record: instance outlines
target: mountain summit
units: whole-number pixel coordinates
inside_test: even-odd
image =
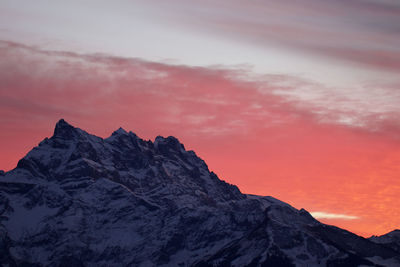
[[[213,266],[357,266],[400,265],[400,253],[391,247],[362,238],[347,231],[320,223],[304,210],[298,210],[274,198],[242,194],[237,187],[220,180],[193,151],[189,151],[174,137],[157,137],[154,142],[141,139],[136,135],[121,128],[105,139],[92,135],[61,120],[56,125],[53,136],[44,140],[19,161],[16,168],[0,175],[0,263],[5,266]]]

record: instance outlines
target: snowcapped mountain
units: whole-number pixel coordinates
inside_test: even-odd
[[[395,230],[381,236],[373,236],[368,239],[378,244],[382,244],[400,253],[400,230],[396,230],[398,229]]]
[[[185,150],[184,146],[174,137],[157,137],[154,142],[142,140],[133,133],[119,129],[106,139],[94,136],[61,120],[56,125],[53,137],[45,139],[24,157],[12,171],[0,173],[0,263],[4,266],[335,266],[400,266],[400,252],[395,249],[361,237],[333,226],[324,225],[316,220],[305,210],[298,210],[274,198],[242,194],[237,187],[220,180],[194,152]]]

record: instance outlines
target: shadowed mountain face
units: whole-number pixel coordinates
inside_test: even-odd
[[[237,187],[220,180],[193,151],[186,151],[183,145],[174,137],[157,137],[154,142],[142,140],[133,133],[118,128],[109,138],[104,139],[91,135],[61,120],[57,123],[53,137],[45,139],[22,159],[14,170],[0,174],[0,261],[3,265],[18,266],[201,266],[340,266],[375,265],[392,266],[400,265],[400,253],[391,247],[376,243],[335,227],[322,224],[316,220],[305,210],[298,210],[274,198],[242,194]]]
[[[400,230],[396,229],[396,230],[390,232],[384,235],[380,236],[373,236],[368,239],[376,243],[385,245],[385,246],[390,248],[400,253]]]

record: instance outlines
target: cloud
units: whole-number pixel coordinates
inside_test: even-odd
[[[0,47],[3,59],[0,65],[1,72],[0,91],[2,106],[0,111],[4,113],[3,120],[11,118],[29,120],[43,116],[55,119],[63,114],[86,119],[101,116],[103,120],[116,116],[125,117],[133,112],[137,116],[134,120],[146,124],[150,123],[164,126],[183,123],[195,124],[216,133],[254,127],[256,122],[263,121],[268,125],[268,120],[274,117],[284,120],[293,120],[291,113],[301,113],[311,119],[314,115],[287,102],[285,96],[279,96],[274,93],[275,89],[280,87],[274,80],[273,76],[259,80],[246,79],[247,70],[180,66],[145,61],[137,58],[123,58],[97,54],[79,54],[68,52],[53,52],[9,42],[1,42]],[[254,112],[254,104],[265,107],[263,112]],[[288,76],[279,78],[289,81],[296,78]]]
[[[6,127],[17,127],[35,121],[46,124],[49,119],[56,121],[61,117],[70,118],[86,123],[86,127],[96,128],[100,121],[114,122],[117,116],[121,122],[134,124],[137,129],[148,129],[157,126],[151,133],[158,135],[164,131],[185,125],[180,131],[195,136],[210,136],[245,135],[263,129],[298,125],[316,127],[321,124],[327,127],[347,127],[371,133],[397,138],[400,130],[399,109],[400,94],[396,84],[367,86],[350,90],[331,88],[296,77],[288,75],[255,75],[246,69],[236,68],[225,69],[220,67],[193,67],[152,62],[136,58],[124,58],[101,54],[81,54],[70,52],[55,52],[11,42],[0,41],[0,51],[2,58],[0,65],[0,122]],[[110,125],[110,129],[121,125]],[[103,131],[102,135],[109,134]]]
[[[161,6],[168,19],[195,30],[210,33],[242,43],[248,43],[268,50],[272,46],[284,47],[336,60],[340,60],[387,71],[398,72],[400,68],[400,39],[399,35],[400,25],[400,6],[390,1],[320,1],[316,0],[296,1],[285,0],[281,1],[259,0],[250,2],[239,0],[221,1],[215,2],[206,0],[193,2],[175,0]],[[156,6],[160,6],[159,1]]]
[[[331,219],[348,220],[352,220],[359,219],[359,217],[350,215],[340,214],[331,213],[323,212],[312,212],[310,213],[314,218],[319,219]]]
[[[286,102],[285,97],[273,95],[274,85],[262,82],[263,92],[257,90],[262,87],[260,81],[245,79],[247,70],[180,66],[146,61],[135,58],[123,58],[100,54],[80,54],[69,52],[54,52],[2,40],[0,44],[1,61],[0,67],[0,121],[3,130],[0,134],[0,140],[9,140],[2,147],[4,152],[0,161],[9,168],[28,150],[32,132],[36,131],[37,139],[49,134],[43,131],[50,128],[49,121],[56,121],[62,117],[87,129],[92,129],[102,136],[107,136],[111,130],[125,124],[133,125],[127,129],[138,129],[138,133],[147,136],[163,134],[168,135],[181,135],[225,138],[228,135],[241,135],[260,125],[269,125],[273,119],[283,121],[293,121],[292,113],[298,113],[297,108]],[[9,145],[18,142],[25,149],[17,150]],[[264,107],[263,111],[254,112],[254,103]],[[302,111],[304,117],[313,118],[313,113]]]
[[[60,117],[99,136],[108,137],[114,129],[121,127],[133,131],[145,139],[152,139],[158,135],[173,135],[179,138],[187,148],[195,150],[221,178],[238,185],[243,192],[275,196],[298,207],[304,207],[309,210],[323,210],[360,216],[363,220],[340,220],[338,225],[365,235],[385,233],[397,225],[399,220],[398,175],[400,171],[399,108],[397,104],[396,83],[378,87],[381,91],[374,91],[377,86],[371,85],[359,90],[337,90],[288,75],[255,75],[244,68],[192,67],[151,62],[136,58],[124,58],[101,54],[84,54],[48,51],[15,43],[0,42],[0,126],[0,168],[11,169],[24,154],[45,137],[52,134],[54,124]],[[354,122],[344,119],[350,117]]]

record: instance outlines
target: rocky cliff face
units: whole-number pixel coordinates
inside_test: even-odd
[[[305,210],[298,210],[274,198],[242,194],[237,187],[220,180],[193,151],[186,151],[183,145],[174,137],[157,137],[154,142],[142,140],[133,133],[118,128],[109,138],[104,139],[91,135],[61,120],[57,123],[53,137],[45,139],[22,159],[14,170],[0,174],[0,262],[5,266],[221,266],[315,266],[400,265],[400,253],[393,248],[373,242],[336,227],[324,225],[316,220]]]

